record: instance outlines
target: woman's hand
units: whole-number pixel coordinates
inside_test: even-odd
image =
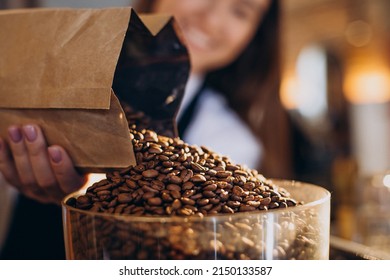
[[[36,125],[26,125],[22,127],[14,126],[9,127],[8,132],[8,141],[0,138],[0,171],[8,182],[19,190],[20,192],[29,197],[44,203],[59,203],[64,196],[80,188],[86,181],[86,176],[79,174],[74,167],[70,158],[63,148],[55,145],[48,147],[41,129]]]

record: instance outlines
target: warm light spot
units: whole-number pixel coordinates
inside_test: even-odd
[[[345,82],[345,90],[346,96],[349,101],[353,103],[381,103],[386,102],[390,100],[390,71],[384,67],[378,67],[375,69],[365,68],[353,68],[347,75]]]
[[[291,110],[296,109],[298,106],[298,102],[299,88],[298,83],[295,77],[291,74],[292,75],[286,75],[283,79],[281,85],[281,99],[282,103],[286,109]]]

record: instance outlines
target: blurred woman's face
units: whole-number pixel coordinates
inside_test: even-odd
[[[205,73],[225,66],[237,58],[253,37],[261,20],[269,5],[271,0],[156,0],[152,11],[159,13],[166,13],[174,15],[180,26],[185,36],[190,54],[192,69],[192,73]]]

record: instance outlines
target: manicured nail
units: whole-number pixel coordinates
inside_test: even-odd
[[[31,125],[25,125],[24,127],[23,125],[23,130],[24,134],[29,142],[32,142],[36,140],[37,138],[37,132],[35,127]]]
[[[17,143],[21,141],[23,137],[20,129],[18,128],[20,127],[13,126],[8,129],[8,133],[11,140],[15,143]]]
[[[49,147],[48,149],[49,155],[51,159],[54,163],[59,163],[62,159],[62,155],[60,149],[56,147]]]

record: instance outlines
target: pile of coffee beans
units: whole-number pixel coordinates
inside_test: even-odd
[[[81,209],[109,213],[139,215],[170,215],[189,216],[194,215],[201,216],[222,213],[232,214],[238,212],[257,211],[294,206],[298,203],[289,196],[285,190],[278,187],[255,171],[233,163],[229,158],[221,156],[204,147],[191,146],[178,138],[171,138],[159,136],[153,131],[144,129],[140,131],[132,130],[131,136],[138,165],[108,174],[107,179],[99,182],[88,188],[86,194],[68,201],[68,205]]]
[[[207,148],[187,144],[180,139],[161,136],[154,131],[145,129],[137,130],[130,126],[132,141],[136,156],[137,165],[107,174],[107,178],[90,186],[84,195],[69,198],[65,203],[71,208],[84,210],[74,211],[70,217],[70,234],[71,258],[78,259],[278,259],[313,259],[320,258],[317,254],[319,244],[315,213],[305,210],[298,213],[287,209],[298,204],[284,188],[279,187],[256,171],[234,163],[228,158],[213,152]],[[278,220],[274,220],[274,215],[258,215],[259,211],[267,214],[269,209],[286,209],[277,215]]]

